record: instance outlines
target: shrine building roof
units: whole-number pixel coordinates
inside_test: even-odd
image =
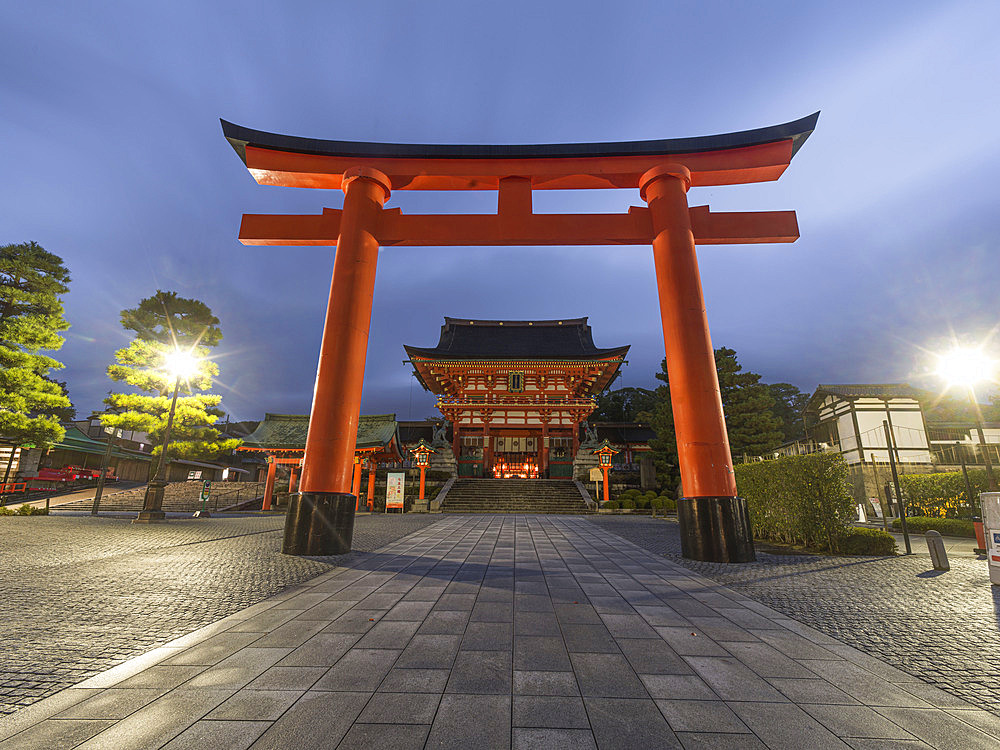
[[[472,320],[446,317],[437,346],[431,348],[404,346],[409,357],[439,360],[502,360],[509,359],[526,360],[582,360],[623,359],[630,347],[596,348],[586,317],[573,319],[520,321]]]
[[[267,413],[254,432],[245,439],[242,448],[250,450],[276,451],[283,450],[304,450],[308,431],[309,415],[291,415]],[[398,447],[398,424],[393,413],[384,415],[360,415],[356,444],[356,450],[366,450],[390,447],[394,440]]]

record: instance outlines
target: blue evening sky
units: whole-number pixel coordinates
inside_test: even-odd
[[[0,6],[0,244],[32,240],[64,258],[74,280],[65,304],[72,326],[61,354],[74,403],[85,417],[111,385],[103,370],[127,340],[117,314],[160,288],[206,301],[222,321],[219,393],[235,419],[262,419],[264,412],[307,413],[334,254],[331,248],[244,248],[236,239],[241,213],[313,213],[342,204],[341,193],[257,186],[221,134],[218,118],[273,132],[332,139],[437,143],[528,143],[630,140],[703,135],[773,125],[822,110],[817,130],[778,183],[692,189],[689,202],[719,210],[797,210],[802,237],[796,244],[705,247],[699,256],[714,345],[735,348],[744,367],[810,392],[818,383],[910,382],[927,385],[928,354],[953,336],[979,343],[1000,323],[1000,254],[997,176],[1000,172],[1000,3],[979,2],[467,2],[54,2],[42,0]],[[432,402],[402,365],[404,344],[433,346],[443,317],[521,319],[589,316],[597,346],[632,345],[621,385],[652,387],[663,351],[650,249],[644,247],[387,249],[381,252],[362,411],[418,419],[435,413]],[[618,212],[640,203],[637,191],[538,191],[536,212]],[[495,193],[395,193],[388,204],[409,212],[452,213],[494,210]]]

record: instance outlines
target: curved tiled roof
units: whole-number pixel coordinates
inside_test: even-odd
[[[409,356],[433,359],[553,359],[557,360],[622,358],[628,353],[629,346],[603,349],[596,347],[586,317],[573,319],[522,321],[472,320],[446,317],[437,346],[430,348],[403,346]]]

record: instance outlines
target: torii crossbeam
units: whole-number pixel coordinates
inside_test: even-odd
[[[687,207],[688,188],[778,180],[817,123],[817,113],[797,121],[772,127],[714,136],[634,142],[505,146],[388,144],[318,140],[255,131],[222,121],[223,132],[259,184],[344,190],[344,209],[325,209],[318,215],[244,215],[239,238],[246,245],[336,245],[337,249],[299,493],[287,517],[284,552],[296,554],[336,554],[350,550],[356,499],[351,492],[353,454],[362,387],[379,246],[652,245],[684,496],[678,504],[684,557],[733,563],[755,559],[746,503],[737,493],[695,250],[695,245],[794,242],[799,236],[795,212],[713,213],[706,207]],[[637,188],[648,207],[633,207],[625,214],[535,214],[532,210],[532,190]],[[383,206],[393,190],[497,190],[498,212],[490,215],[409,215]]]

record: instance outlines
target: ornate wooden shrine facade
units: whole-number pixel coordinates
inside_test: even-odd
[[[266,413],[264,419],[237,450],[265,455],[267,462],[267,470],[263,510],[270,510],[279,465],[289,466],[289,493],[297,489],[298,472],[303,463],[310,419],[308,415],[290,415]],[[363,415],[359,417],[355,446],[352,477],[352,490],[359,503],[362,472],[368,471],[367,503],[371,505],[373,495],[375,472],[379,464],[401,462],[403,458],[395,414],[381,415]]]
[[[539,321],[507,321],[446,318],[436,348],[404,346],[417,378],[425,388],[440,396],[436,406],[453,426],[452,446],[457,459],[459,476],[506,478],[570,477],[579,444],[579,425],[595,408],[595,396],[611,384],[630,347],[596,348],[587,318]]]

